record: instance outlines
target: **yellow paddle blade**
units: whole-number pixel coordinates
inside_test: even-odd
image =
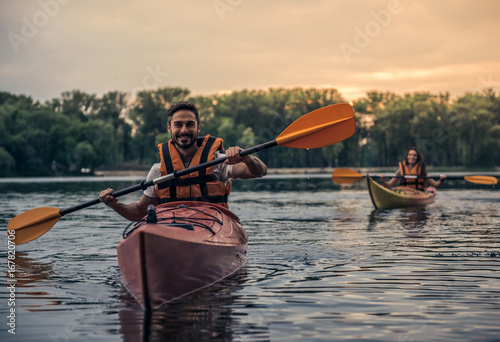
[[[363,178],[363,175],[351,169],[345,168],[338,168],[333,171],[332,176],[332,181],[336,183],[343,184],[353,183]]]
[[[53,227],[61,217],[60,213],[60,209],[49,207],[42,207],[27,211],[11,219],[8,224],[7,230],[9,235],[15,235],[14,243],[18,244],[23,244],[39,237],[45,233]]]
[[[465,176],[464,179],[469,182],[478,184],[493,185],[498,183],[498,182],[497,178],[490,176]]]
[[[321,108],[304,115],[295,121],[289,126],[277,137],[276,141],[279,146],[298,148],[317,148],[331,145],[351,137],[355,131],[355,121],[352,107],[348,104],[336,104]]]

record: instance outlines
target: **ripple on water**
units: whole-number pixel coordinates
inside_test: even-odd
[[[248,264],[237,274],[213,286],[186,297],[150,314],[145,314],[121,283],[116,258],[116,247],[127,222],[104,206],[99,205],[65,216],[47,233],[34,242],[17,247],[19,330],[23,340],[119,341],[124,340],[283,340],[331,341],[360,340],[381,341],[476,340],[493,341],[500,335],[500,281],[498,271],[500,264],[500,210],[498,192],[481,190],[441,191],[435,204],[423,209],[374,210],[365,190],[320,189],[322,180],[302,180],[300,186],[306,189],[308,181],[316,184],[310,192],[285,189],[286,182],[267,183],[263,192],[246,189],[232,193],[231,208],[240,218],[249,235]],[[64,185],[56,192],[43,185],[40,192],[21,189],[2,184],[3,196],[0,220],[6,224],[12,216],[35,207],[48,206],[63,208],[94,199],[99,189],[110,185],[86,183],[85,188],[80,184]],[[126,202],[139,199],[140,193],[126,198]],[[4,288],[0,300],[7,302],[7,293]],[[121,189],[122,182],[112,186]],[[7,243],[3,234],[0,243]]]

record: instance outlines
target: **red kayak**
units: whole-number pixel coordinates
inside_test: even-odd
[[[248,241],[248,235],[241,225],[237,216],[222,206],[201,202],[174,202],[157,206],[153,211],[149,210],[148,218],[141,221],[124,234],[124,238],[117,246],[118,263],[125,287],[145,309],[154,309],[170,301],[219,281],[235,272],[245,264]]]

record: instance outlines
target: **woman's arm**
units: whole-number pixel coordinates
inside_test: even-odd
[[[387,183],[385,175],[381,174],[380,176],[379,174],[379,178],[382,185],[388,188],[392,188],[399,184],[399,181],[401,181],[397,178],[393,178],[389,181]]]
[[[382,174],[378,176],[382,185],[388,188],[392,188],[400,184],[400,172],[398,169],[395,174],[393,178],[389,181],[387,183],[385,175]]]
[[[446,176],[445,174],[441,174],[440,177],[441,178],[437,181],[431,178],[427,178],[426,181],[427,184],[436,188],[440,187],[444,182],[445,178],[446,180]]]

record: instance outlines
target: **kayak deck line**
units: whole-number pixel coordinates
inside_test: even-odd
[[[169,208],[158,211],[158,213],[154,212],[154,215],[161,214],[166,214],[169,210],[173,213],[172,217],[163,217],[159,219],[156,219],[154,223],[164,224],[169,227],[175,227],[182,228],[193,231],[195,226],[207,229],[209,231],[213,234],[216,234],[208,224],[203,223],[203,221],[214,221],[216,224],[221,225],[224,223],[215,216],[211,215],[200,210],[193,206],[180,205],[175,208]],[[201,218],[184,216],[175,216],[175,210],[178,208],[184,208],[192,210],[200,213],[206,216]],[[123,238],[127,238],[132,232],[143,224],[143,222],[147,222],[146,218],[136,222],[133,222],[126,228],[122,234]],[[220,211],[215,207],[210,207],[213,209],[220,213]]]

